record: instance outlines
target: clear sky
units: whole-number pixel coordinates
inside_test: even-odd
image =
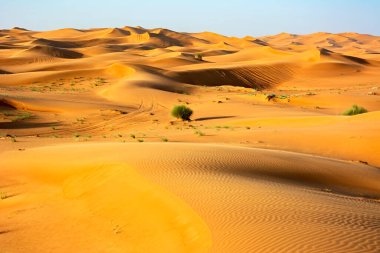
[[[184,32],[190,32],[211,31],[227,35],[240,36],[249,35],[256,36],[274,34],[285,32],[299,34],[304,34],[322,31],[335,33],[342,32],[356,32],[380,35],[380,0],[227,0],[193,0],[189,1],[173,0],[0,0],[0,28],[9,28],[17,26],[33,30],[46,30],[69,27],[81,28],[139,26],[150,28],[162,27]]]

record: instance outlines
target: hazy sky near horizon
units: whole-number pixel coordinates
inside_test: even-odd
[[[17,26],[33,30],[47,30],[70,27],[82,29],[86,28],[105,27],[141,26],[147,28],[153,28],[162,27],[184,32],[192,32],[211,31],[227,35],[240,36],[249,35],[256,36],[274,34],[285,32],[299,34],[304,34],[322,31],[335,33],[342,32],[354,32],[380,35],[380,0],[258,0],[207,0],[194,0],[190,1],[170,0],[104,0],[0,0],[0,28],[5,29]]]

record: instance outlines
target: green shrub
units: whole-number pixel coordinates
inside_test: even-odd
[[[343,113],[343,115],[350,116],[360,114],[367,113],[368,111],[364,108],[357,105],[353,105],[352,107]]]
[[[266,97],[267,100],[269,101],[277,97],[276,96],[275,94],[267,94]]]
[[[193,112],[189,107],[182,105],[178,105],[180,106],[176,106],[173,108],[171,113],[173,117],[177,117],[175,118],[180,119],[190,121],[190,118],[193,113]]]
[[[0,192],[0,199],[3,200],[7,198],[8,198],[8,194],[5,192]]]
[[[33,115],[31,113],[27,112],[23,112],[19,114],[11,121],[14,122],[24,120],[31,118]]]
[[[205,133],[201,132],[200,130],[196,130],[194,133],[199,136],[205,136]]]
[[[203,55],[199,53],[198,53],[194,55],[194,57],[196,60],[203,61]]]

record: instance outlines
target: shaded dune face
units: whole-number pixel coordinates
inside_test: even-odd
[[[0,69],[0,74],[9,74],[11,73]]]
[[[65,49],[49,46],[42,46],[38,45],[28,49],[18,54],[17,56],[21,56],[31,54],[39,55],[39,54],[44,56],[51,57],[63,58],[72,59],[81,58],[83,54]]]
[[[197,85],[219,86],[223,85],[240,86],[249,88],[260,89],[270,88],[282,82],[291,80],[294,71],[291,65],[281,64],[276,65],[257,65],[236,67],[221,69],[214,68],[176,72],[170,74],[177,80],[181,82]]]
[[[6,99],[1,99],[0,102],[0,108],[4,110],[10,110],[17,109],[17,106],[13,103],[10,101]]]
[[[179,144],[89,144],[42,148],[26,151],[20,160],[20,153],[10,152],[1,155],[1,166],[7,170],[1,172],[3,182],[1,187],[9,193],[2,209],[2,217],[11,217],[3,222],[3,229],[13,232],[0,235],[0,242],[14,252],[39,252],[53,249],[57,252],[66,252],[70,250],[105,250],[111,252],[142,252],[146,251],[163,252],[292,252],[305,250],[309,252],[377,252],[380,246],[377,242],[379,233],[378,222],[380,211],[376,202],[348,196],[362,195],[378,198],[380,194],[378,183],[380,174],[377,169],[363,165],[359,166],[339,161],[285,152],[212,145]],[[53,232],[49,240],[45,240],[44,228]],[[55,248],[57,240],[66,240],[66,245]],[[152,153],[150,157],[142,157],[145,152]],[[17,226],[23,221],[28,221],[23,227]],[[53,160],[57,164],[52,168]]]
[[[80,44],[78,44],[74,42],[63,41],[55,40],[44,39],[40,38],[41,39],[36,39],[30,42],[31,45],[48,46],[62,48],[71,48],[80,47]]]

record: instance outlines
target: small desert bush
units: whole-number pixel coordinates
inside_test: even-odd
[[[205,136],[205,133],[201,132],[200,130],[196,130],[194,133],[199,136],[202,137],[200,136]]]
[[[275,94],[267,94],[266,97],[267,100],[269,101],[277,97],[276,96]]]
[[[24,120],[31,118],[33,115],[31,113],[27,112],[23,112],[17,115],[16,116],[12,121],[13,122]]]
[[[6,192],[0,192],[0,199],[3,200],[7,198],[8,198],[8,196]]]
[[[357,105],[353,105],[352,107],[344,112],[343,111],[343,115],[350,116],[356,115],[359,114],[367,113],[368,111],[364,108]]]
[[[189,107],[182,105],[178,105],[180,106],[175,106],[172,110],[171,115],[172,113],[172,116],[178,119],[181,119],[185,121],[185,120],[190,121],[190,118],[193,113],[192,109],[189,108]]]
[[[197,60],[202,61],[203,59],[203,55],[199,53],[198,53],[194,55],[194,58]]]

